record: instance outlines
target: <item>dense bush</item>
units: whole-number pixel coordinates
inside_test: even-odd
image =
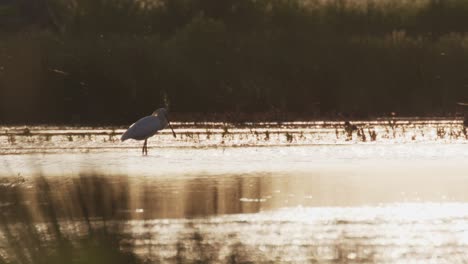
[[[163,105],[169,105],[172,112],[257,112],[284,111],[326,117],[340,112],[363,116],[378,115],[394,111],[404,115],[432,115],[453,112],[457,101],[468,100],[468,2],[464,0],[308,0],[156,0],[152,1],[118,0],[21,0],[0,2],[1,23],[0,32],[0,120],[8,122],[128,122]]]

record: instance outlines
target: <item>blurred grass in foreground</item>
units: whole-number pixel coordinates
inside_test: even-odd
[[[137,234],[133,233],[133,228],[137,228],[131,220],[141,220],[142,216],[132,208],[132,199],[141,199],[149,206],[158,200],[151,198],[151,193],[155,190],[143,189],[132,197],[129,190],[131,184],[126,177],[113,177],[90,175],[85,175],[74,178],[61,177],[57,179],[38,177],[31,181],[27,181],[20,177],[2,178],[0,186],[0,264],[99,264],[114,263],[118,264],[155,263],[214,263],[218,262],[233,263],[249,263],[247,259],[262,259],[262,252],[239,241],[231,245],[222,245],[209,239],[214,233],[200,231],[189,222],[185,224],[183,230],[177,231],[168,241],[160,240],[158,232],[148,228]],[[193,204],[194,212],[187,211],[187,217],[196,216],[196,210],[204,211],[202,204],[198,210],[198,205]],[[191,198],[204,198],[205,194],[200,194]],[[137,245],[140,241],[144,244]]]
[[[466,203],[430,203],[420,202],[421,192],[414,192],[418,202],[405,205],[341,207],[301,206],[294,208],[291,202],[295,199],[287,189],[301,186],[295,194],[302,206],[302,199],[310,199],[303,190],[314,191],[304,178],[287,177],[273,185],[268,177],[233,177],[212,185],[206,183],[220,180],[217,176],[209,180],[198,177],[181,179],[176,177],[170,177],[171,184],[160,178],[150,182],[145,179],[134,186],[136,178],[90,174],[77,177],[60,176],[56,177],[39,178],[0,177],[0,264],[84,263],[262,263],[302,262],[319,263],[367,263],[428,261],[436,256],[441,259],[449,259],[456,263],[463,263],[466,259],[464,238],[453,240],[453,235],[460,231],[456,224],[463,223],[468,219],[462,209],[466,207]],[[336,199],[336,192],[343,193],[343,198],[349,200],[354,190],[366,205],[369,200],[361,196],[372,190],[377,193],[396,193],[388,189],[388,181],[396,189],[403,190],[393,185],[396,181],[412,192],[415,182],[419,187],[420,179],[430,179],[435,189],[431,189],[427,184],[422,188],[432,197],[439,196],[440,184],[444,179],[457,185],[455,193],[466,197],[459,183],[437,173],[435,179],[423,173],[409,184],[407,176],[403,173],[384,182],[369,174],[371,181],[364,179],[367,191],[350,182],[351,191],[346,187],[339,187],[335,184],[324,184],[318,187],[329,199]],[[274,186],[289,186],[279,196],[283,209],[270,211],[255,201],[278,188]],[[182,196],[173,185],[173,181],[181,181],[179,186],[193,190]],[[176,211],[182,209],[184,214],[177,216],[165,216],[164,211]],[[435,214],[418,214],[428,208],[438,208]],[[240,204],[241,208],[226,211],[229,203]],[[439,237],[441,242],[434,243],[433,237]],[[340,183],[344,179],[333,179]],[[154,213],[162,217],[151,217]],[[245,201],[247,197],[255,202]],[[189,203],[184,209],[183,202]],[[136,192],[129,191],[136,187]]]
[[[124,237],[118,223],[106,224],[116,212],[119,202],[125,203],[128,197],[123,192],[117,195],[114,189],[107,189],[107,183],[104,179],[96,177],[83,177],[74,181],[69,187],[69,193],[63,193],[60,199],[57,199],[57,190],[52,190],[47,180],[43,177],[35,179],[32,187],[38,192],[28,192],[21,182],[15,183],[15,179],[7,179],[0,187],[0,203],[2,207],[0,214],[0,230],[2,238],[0,253],[0,263],[17,264],[53,264],[72,263],[76,264],[87,263],[93,264],[104,263],[145,263],[132,253],[130,247],[122,251],[121,242]],[[78,228],[78,224],[85,222],[86,229]]]

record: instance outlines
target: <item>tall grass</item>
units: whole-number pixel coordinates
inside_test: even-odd
[[[214,213],[224,214],[229,212],[212,211],[212,206],[206,203],[214,189],[194,179],[189,181],[196,192],[185,198],[189,205],[186,211],[184,220],[166,216],[155,220],[152,215],[164,215],[164,210],[177,211],[179,199],[174,200],[166,196],[155,199],[159,195],[152,185],[162,183],[158,180],[135,192],[130,191],[141,179],[116,176],[105,176],[97,174],[90,174],[77,177],[65,175],[59,177],[37,178],[1,177],[0,182],[0,252],[0,264],[107,264],[180,263],[247,263],[258,262],[267,263],[288,261],[290,254],[284,259],[274,251],[282,251],[292,247],[290,243],[283,241],[278,244],[248,241],[251,234],[244,237],[247,225],[254,227],[264,223],[266,229],[279,223],[275,231],[287,236],[288,229],[283,230],[281,222],[269,221],[260,224],[255,220],[238,220],[239,230],[228,230],[227,234],[219,233],[221,229],[232,228],[232,221],[222,217],[216,222],[209,218],[205,222],[202,218]],[[341,263],[349,262],[349,254],[354,254],[355,260],[374,264],[374,246],[369,244],[361,253],[359,242],[339,237],[336,241],[327,241],[323,244],[302,244],[311,251],[302,253],[311,262],[331,261],[323,258],[323,250],[329,250],[333,261]],[[236,193],[242,192],[243,178],[240,183],[233,183],[241,189],[232,192],[226,191],[232,187],[226,187],[219,208],[229,208],[225,202],[237,200]],[[134,202],[141,199],[144,217],[135,212]],[[258,211],[257,205],[241,205],[243,212]],[[218,195],[212,195],[213,203],[217,205]],[[261,237],[266,234],[262,231],[252,235]],[[311,233],[311,239],[315,241],[315,234]],[[273,257],[268,252],[275,252]]]
[[[443,115],[455,111],[455,102],[468,99],[468,3],[463,0],[421,0],[417,1],[395,0],[334,0],[268,0],[256,1],[172,0],[150,1],[117,0],[113,1],[96,0],[60,1],[48,1],[48,9],[37,5],[35,11],[42,15],[30,17],[31,7],[18,5],[17,11],[9,11],[10,21],[0,34],[0,120],[7,122],[128,122],[160,105],[169,105],[174,112],[262,112],[277,111],[298,112],[325,117],[347,112],[356,116],[381,115],[392,111],[404,115]]]
[[[189,221],[180,230],[174,231],[175,238],[160,238],[158,234],[170,224],[179,225],[181,219],[168,219],[158,222],[140,222],[142,216],[135,212],[133,202],[141,198],[144,203],[144,219],[153,220],[149,211],[154,210],[153,214],[164,215],[164,210],[176,211],[174,201],[168,201],[166,197],[155,199],[158,194],[154,189],[148,187],[131,194],[132,184],[128,178],[116,176],[88,175],[70,178],[65,174],[58,179],[39,177],[34,180],[13,177],[0,179],[0,264],[115,264],[163,263],[247,263],[252,260],[267,262],[265,254],[253,246],[239,242],[230,246],[212,239],[217,231],[199,230],[197,226]],[[201,204],[191,199],[206,199],[205,192],[189,198],[191,209],[185,212],[186,217],[202,217],[196,214],[197,210],[207,213]],[[171,203],[169,207],[165,208],[164,203]],[[207,187],[208,193],[214,189]],[[232,230],[234,236],[238,231]]]
[[[37,178],[34,183],[16,182],[14,178],[8,179],[0,187],[0,203],[2,207],[0,214],[0,233],[2,238],[0,253],[0,263],[19,264],[90,263],[145,263],[139,258],[128,249],[122,250],[121,240],[125,238],[120,225],[115,223],[107,224],[110,220],[115,219],[120,203],[126,204],[128,197],[120,188],[125,188],[125,182],[109,187],[109,182],[99,177],[80,177],[63,189],[54,189],[58,185],[52,185],[44,178]],[[35,191],[27,191],[26,184],[30,184]],[[86,228],[79,227],[84,224]]]

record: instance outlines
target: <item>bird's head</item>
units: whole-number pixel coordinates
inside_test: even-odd
[[[164,108],[160,108],[156,110],[155,110],[152,115],[155,116],[161,116],[166,117],[167,115],[167,110]]]
[[[167,121],[167,125],[171,128],[174,138],[177,136],[176,135],[171,125],[167,116],[167,110],[164,108],[160,108],[156,110],[155,110],[152,115],[154,116],[158,116],[158,117],[166,120]]]

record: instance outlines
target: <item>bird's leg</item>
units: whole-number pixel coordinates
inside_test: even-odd
[[[147,157],[148,153],[147,140],[146,138],[145,143],[145,154]]]
[[[146,138],[145,143],[145,154],[147,157],[148,153],[147,140]]]
[[[147,153],[147,139],[145,139],[142,150],[142,155],[148,154]]]

